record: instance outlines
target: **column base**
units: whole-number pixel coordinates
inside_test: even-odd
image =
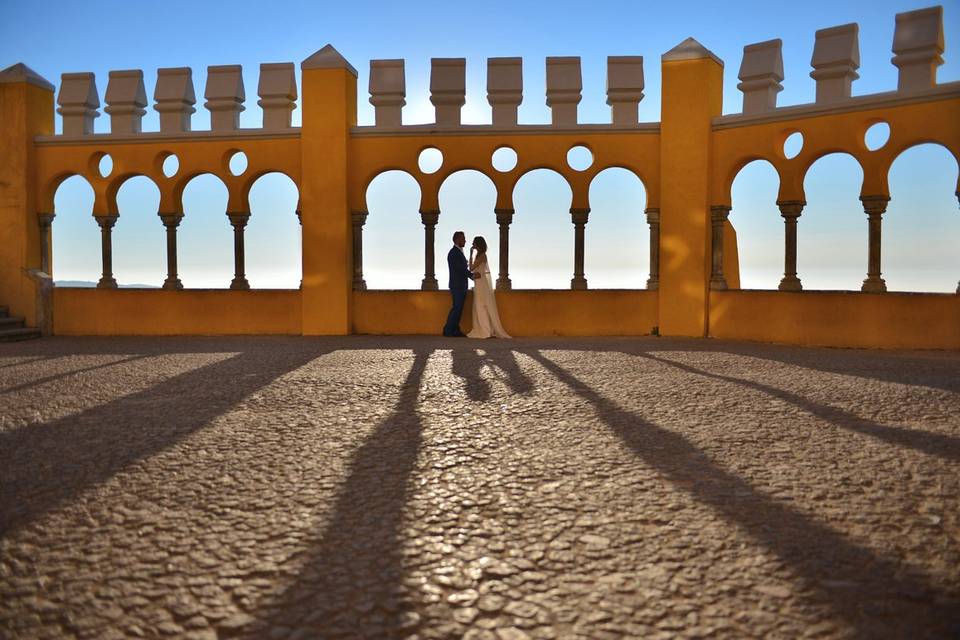
[[[181,290],[184,288],[179,278],[168,278],[164,282],[162,288],[168,290]]]
[[[97,288],[104,289],[117,289],[118,285],[116,281],[113,277],[101,277],[97,284]]]
[[[799,278],[795,276],[785,276],[781,281],[777,290],[784,291],[802,291],[802,284]]]
[[[430,291],[434,291],[439,290],[438,282],[437,282],[436,278],[423,278],[421,285],[421,290]]]
[[[646,282],[646,290],[659,290],[659,279],[649,278]]]
[[[885,280],[879,277],[868,277],[863,283],[861,290],[863,292],[880,293],[887,291]]]
[[[231,290],[250,290],[250,285],[245,277],[235,277],[232,281],[230,287]]]
[[[728,286],[725,278],[719,277],[721,278],[712,278],[710,282],[710,290],[727,290]]]
[[[364,279],[353,280],[353,290],[358,291],[363,291],[367,290],[367,286]]]
[[[507,291],[512,289],[512,283],[509,277],[499,277],[496,282],[496,290],[501,291]]]
[[[574,277],[571,281],[571,290],[588,290],[587,280],[582,277]]]

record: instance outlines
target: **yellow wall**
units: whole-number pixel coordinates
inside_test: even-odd
[[[960,349],[960,296],[952,294],[821,292],[736,291],[713,291],[710,295],[710,336],[716,338],[841,347],[922,348]]]
[[[156,289],[120,289],[54,288],[54,332],[58,335],[187,335],[278,334],[299,335],[301,331],[301,299],[299,290],[259,290],[241,291],[219,290],[194,290],[172,291]]]
[[[514,337],[535,336],[646,335],[657,325],[657,291],[611,290],[573,291],[532,290],[523,291],[497,292],[497,302],[504,328]],[[354,309],[353,332],[363,334],[440,334],[451,304],[449,291],[358,291],[353,293]],[[460,328],[467,332],[470,328],[472,294],[469,293]]]

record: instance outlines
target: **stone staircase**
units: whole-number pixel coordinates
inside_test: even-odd
[[[24,326],[24,318],[20,317],[13,317],[9,316],[9,309],[5,306],[0,306],[0,342],[7,342],[39,338],[41,334],[40,330],[35,328],[28,328]]]

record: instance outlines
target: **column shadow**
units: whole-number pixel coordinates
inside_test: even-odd
[[[682,363],[647,353],[630,353],[630,355],[647,359],[674,367],[685,372],[738,385],[756,390],[789,403],[833,425],[838,428],[871,436],[891,444],[907,447],[923,453],[955,462],[960,461],[960,439],[947,435],[913,430],[908,428],[883,425],[856,415],[843,409],[819,403],[799,395],[774,387],[745,379],[713,373]]]
[[[413,489],[411,481],[422,442],[422,420],[417,407],[420,386],[431,350],[415,350],[414,360],[392,413],[378,425],[352,457],[346,483],[339,494],[328,524],[313,547],[306,551],[307,558],[295,581],[271,602],[262,603],[255,622],[240,630],[239,636],[262,639],[275,627],[297,628],[308,637],[390,638],[407,635],[413,630],[403,631],[406,612],[401,590],[404,573],[401,548],[404,510]]]
[[[21,391],[29,388],[75,375],[108,368],[146,358],[151,356],[145,355],[135,355],[106,363],[93,365],[61,373],[40,378],[24,383],[10,387],[0,388],[0,395]]]
[[[313,345],[294,351],[273,352],[269,347],[250,349],[218,362],[200,367],[170,378],[147,389],[48,423],[28,425],[0,433],[0,536],[26,525],[86,490],[106,481],[134,463],[167,449],[230,410],[250,394],[328,351]]]
[[[599,418],[640,458],[697,501],[709,507],[789,565],[814,596],[799,595],[813,603],[828,607],[854,629],[858,637],[938,637],[956,630],[960,622],[959,603],[942,604],[927,575],[908,573],[896,563],[856,544],[829,527],[755,490],[749,483],[711,463],[698,448],[681,435],[661,427],[632,412],[624,410],[538,351],[531,351],[527,354],[593,406]],[[863,609],[881,609],[887,617],[871,615]]]
[[[532,380],[522,371],[517,362],[511,349],[485,349],[483,355],[478,353],[479,348],[469,347],[455,348],[451,351],[452,359],[452,372],[464,381],[465,388],[470,401],[488,401],[491,395],[490,382],[481,376],[481,368],[488,367],[493,375],[504,381],[513,393],[524,394],[535,389]]]

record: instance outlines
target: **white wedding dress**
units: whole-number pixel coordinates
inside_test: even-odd
[[[472,316],[472,330],[467,334],[469,338],[488,338],[492,337],[507,338],[511,337],[504,329],[500,320],[489,269],[485,259],[474,267],[481,276],[474,280]]]

